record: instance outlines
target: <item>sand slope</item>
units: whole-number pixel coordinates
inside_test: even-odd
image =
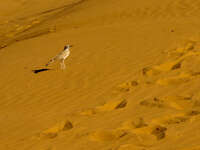
[[[23,1],[15,2],[11,0],[3,3],[2,8],[0,27],[0,69],[0,139],[0,149],[13,150],[95,150],[194,150],[200,149],[199,144],[200,106],[199,95],[200,71],[199,67],[200,63],[199,21],[200,3],[194,0],[165,0],[161,2],[157,0],[146,1],[132,0],[117,1],[113,0],[78,0],[58,1],[54,0],[48,1]],[[66,70],[61,70],[58,62],[46,68],[45,64],[63,48],[66,43],[74,44],[70,56],[65,62],[67,66]],[[50,69],[36,74],[32,70]],[[10,6],[8,10],[4,8]]]

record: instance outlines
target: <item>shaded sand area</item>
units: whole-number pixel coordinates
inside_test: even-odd
[[[18,1],[8,0],[1,5],[0,22],[0,140],[0,150],[126,150],[200,150],[199,142],[200,138],[200,45],[200,1],[192,0],[148,0],[61,0],[46,0],[42,1],[36,0],[22,0]],[[72,44],[71,53],[65,62],[66,66],[65,70],[60,69],[59,63],[55,63],[46,68],[45,64],[62,49],[67,43]]]

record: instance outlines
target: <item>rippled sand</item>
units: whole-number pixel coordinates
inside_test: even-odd
[[[60,0],[22,0],[18,1],[8,0],[0,5],[0,132],[0,149],[7,150],[130,150],[199,150],[200,112],[200,39],[199,32],[200,2],[193,0],[152,0],[148,1],[142,0]],[[65,62],[66,70],[61,70],[58,61],[46,68],[45,64],[53,57],[61,51],[66,44],[72,44],[71,53]]]

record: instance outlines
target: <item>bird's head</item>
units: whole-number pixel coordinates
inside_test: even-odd
[[[64,50],[67,49],[71,48],[73,45],[66,45],[65,47],[64,45]]]

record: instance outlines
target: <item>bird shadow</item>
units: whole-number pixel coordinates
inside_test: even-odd
[[[47,68],[46,68],[43,68],[39,69],[32,70],[33,72],[33,73],[37,74],[42,72],[52,70]]]

